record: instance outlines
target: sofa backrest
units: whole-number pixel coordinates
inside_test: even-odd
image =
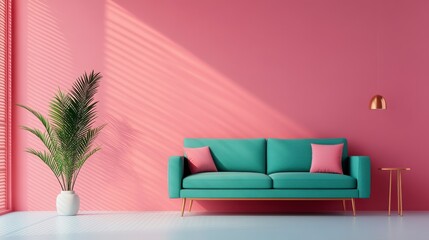
[[[184,138],[184,147],[188,147],[193,148],[198,147],[209,146],[218,171],[254,172],[265,173],[266,171],[266,139],[218,139],[210,138],[212,139],[198,138]]]
[[[348,149],[347,140],[344,138],[332,138],[328,139],[267,139],[267,173],[269,174],[277,172],[309,172],[311,167],[312,152],[311,145],[312,143],[317,144],[344,144],[342,155],[343,166],[344,166],[344,162],[348,156]]]

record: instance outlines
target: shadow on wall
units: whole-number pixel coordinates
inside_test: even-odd
[[[106,208],[112,209],[165,210],[177,210],[178,202],[169,200],[167,193],[167,158],[171,155],[181,155],[183,137],[240,137],[286,136],[294,137],[311,136],[308,131],[263,103],[181,47],[136,18],[129,12],[114,1],[108,1],[106,5],[106,58],[104,111],[113,119],[122,119],[112,124],[129,124],[122,134],[103,136],[101,142],[118,143],[122,142],[121,138],[129,136],[133,139],[119,155],[104,153],[105,162],[126,162],[122,173],[129,176],[120,177],[123,191],[118,192],[114,189],[103,189],[107,196],[120,200],[124,205],[120,207],[104,199]],[[115,172],[115,165],[103,164],[102,168],[107,166],[106,173]],[[284,129],[280,133],[277,129]],[[82,186],[87,184],[81,181]]]
[[[261,137],[347,137],[350,141],[350,153],[369,154],[373,160],[373,195],[369,201],[363,200],[358,208],[377,210],[384,209],[387,194],[386,176],[377,171],[377,167],[396,166],[410,166],[413,170],[404,180],[404,199],[416,210],[426,209],[428,196],[419,194],[419,183],[425,182],[424,133],[428,117],[422,106],[404,112],[405,106],[414,106],[411,95],[415,92],[407,79],[420,79],[417,97],[425,98],[427,69],[425,48],[428,35],[418,27],[428,16],[422,7],[411,16],[407,10],[416,10],[416,6],[402,0],[386,9],[377,1],[334,1],[315,3],[311,7],[299,1],[233,1],[206,1],[182,2],[109,0],[103,1],[36,1],[24,0],[13,3],[19,6],[15,28],[21,36],[13,41],[18,50],[16,77],[19,88],[16,99],[45,113],[47,102],[58,87],[68,88],[76,76],[92,64],[104,75],[99,94],[100,123],[109,123],[97,142],[104,148],[90,160],[77,181],[76,189],[82,197],[82,210],[178,210],[180,202],[167,199],[167,156],[182,154],[182,142],[184,137],[215,137],[238,138]],[[16,135],[14,187],[20,189],[13,201],[18,210],[53,210],[59,188],[47,167],[24,152],[26,146],[41,146],[38,140],[13,128]],[[366,106],[377,71],[377,33],[383,45],[381,56],[383,85],[389,98],[390,110],[382,113],[369,112]],[[220,203],[201,202],[195,206],[217,211],[241,209],[252,210],[255,204],[266,210],[300,205],[318,210],[321,206],[309,203],[254,203],[250,202]],[[27,112],[17,112],[17,124],[40,125]],[[333,209],[341,209],[336,203],[322,204]],[[418,141],[398,141],[398,135],[402,139],[414,139]],[[384,19],[378,27],[376,19]],[[377,7],[384,8],[378,15]],[[408,42],[407,49],[400,48]]]
[[[26,47],[28,48],[28,57],[25,58],[27,70],[27,74],[24,78],[29,79],[24,87],[28,89],[24,104],[40,111],[46,116],[48,104],[53,94],[59,87],[64,89],[70,85],[74,78],[70,66],[72,66],[72,57],[68,42],[62,32],[58,22],[60,21],[50,9],[47,3],[43,2],[29,1],[27,6],[28,16],[28,25],[27,29],[28,39]],[[25,196],[27,203],[28,209],[45,209],[53,204],[56,200],[42,196],[55,196],[59,193],[60,189],[53,175],[47,167],[38,159],[34,159],[26,153],[22,153],[28,158],[28,165],[23,168],[27,170],[24,175],[28,191]],[[33,146],[43,149],[43,145],[35,137],[31,136],[19,143],[26,147]],[[28,119],[25,125],[41,126],[38,120],[25,111],[26,120]],[[52,182],[54,187],[46,188]],[[40,31],[40,26],[43,26],[43,31]]]
[[[183,137],[345,137],[351,140],[351,153],[371,155],[373,162],[373,193],[371,199],[358,201],[358,209],[384,210],[387,193],[385,176],[376,171],[377,167],[398,165],[415,166],[424,166],[423,162],[407,160],[422,158],[416,151],[404,151],[402,142],[395,140],[398,135],[420,138],[417,129],[397,128],[410,124],[403,109],[395,109],[377,114],[367,109],[367,104],[377,72],[377,34],[381,34],[381,40],[386,46],[399,35],[395,25],[390,26],[389,17],[396,18],[398,11],[385,9],[379,1],[365,1],[353,2],[335,1],[315,3],[310,8],[305,4],[294,1],[260,1],[250,4],[238,1],[233,4],[227,1],[206,2],[196,1],[188,5],[179,3],[118,1],[110,0],[106,6],[106,69],[110,79],[107,94],[116,95],[118,99],[110,106],[127,106],[127,111],[133,115],[130,124],[144,133],[140,144],[131,149],[145,149],[132,154],[131,159],[142,162],[138,170],[149,183],[142,187],[140,198],[147,200],[152,209],[177,209],[179,203],[174,203],[166,198],[166,160],[169,155],[181,154]],[[413,199],[413,190],[418,192],[418,179],[424,176],[423,168],[416,169],[414,177],[403,183],[410,199],[410,208],[423,209],[428,195]],[[212,209],[232,208],[249,209],[255,204],[264,209],[277,209],[273,206],[294,206],[301,203],[276,203],[267,207],[267,203],[218,203],[202,202],[200,206]],[[386,61],[381,55],[381,70],[389,71],[393,68],[403,69]],[[391,100],[408,99],[395,94],[404,90],[391,87]],[[387,88],[402,83],[406,89],[409,85],[399,80],[389,83],[387,79],[382,86]],[[322,207],[311,203],[302,203],[302,208],[311,206],[318,211]],[[324,208],[337,209],[337,203],[322,203]],[[378,19],[384,19],[386,26],[378,25]],[[404,25],[402,31],[408,35],[410,29]],[[390,55],[403,44],[392,47]],[[406,149],[416,149],[412,144],[407,144]],[[409,26],[418,26],[419,21],[415,21]],[[409,54],[404,54],[405,59],[412,60]],[[400,5],[411,7],[404,1]],[[379,14],[378,7],[383,7]],[[151,7],[142,8],[146,4]],[[155,195],[145,195],[151,192]]]
[[[140,133],[138,129],[133,129],[128,123],[126,119],[120,119],[104,114],[100,114],[99,121],[107,124],[100,135],[98,143],[103,149],[87,162],[81,173],[76,185],[76,188],[84,201],[82,201],[82,209],[95,210],[110,210],[112,209],[124,211],[129,210],[128,206],[145,206],[145,202],[139,200],[136,196],[141,189],[138,187],[146,184],[144,179],[141,179],[141,173],[135,170],[139,168],[126,156],[132,150],[132,146],[138,145]]]

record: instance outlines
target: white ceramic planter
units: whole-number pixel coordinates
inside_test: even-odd
[[[80,204],[80,199],[78,195],[73,191],[61,191],[61,192],[57,197],[56,202],[56,206],[58,215],[69,216],[73,216],[77,214],[79,210]]]

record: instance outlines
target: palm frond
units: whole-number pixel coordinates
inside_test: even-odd
[[[29,148],[25,151],[27,152],[34,155],[44,162],[51,170],[54,174],[58,181],[60,185],[62,190],[65,190],[64,183],[60,181],[61,172],[52,156],[48,153],[44,151],[40,151]]]
[[[36,156],[44,162],[52,171],[56,176],[60,176],[60,172],[59,172],[56,164],[52,157],[53,156],[45,151],[40,151],[29,148],[29,149],[26,150],[27,152]]]
[[[51,132],[51,127],[49,122],[47,118],[42,115],[42,114],[35,110],[27,106],[19,104],[16,105],[25,109],[34,115],[43,125],[48,132]]]
[[[78,175],[80,171],[80,170],[84,164],[90,157],[101,149],[100,147],[97,147],[87,153],[81,158],[80,159],[77,166],[76,165],[76,170],[77,170],[72,183],[72,190],[74,186],[77,179]]]
[[[102,149],[99,147],[97,147],[92,150],[88,152],[82,157],[78,163],[77,169],[80,169],[89,158],[94,154],[100,150]]]
[[[80,170],[84,163],[96,152],[101,148],[92,148],[94,140],[105,125],[93,128],[97,114],[96,108],[98,103],[95,98],[101,77],[101,73],[96,73],[93,71],[89,74],[85,73],[77,79],[69,93],[65,93],[60,90],[55,94],[49,105],[49,120],[38,112],[26,106],[19,105],[29,111],[41,121],[46,131],[45,133],[37,129],[23,126],[23,129],[30,132],[40,139],[49,152],[29,149],[28,152],[38,157],[52,170],[59,181],[62,189],[69,190],[73,190],[74,185]]]
[[[27,106],[26,106],[19,104],[18,105],[18,106],[23,108],[30,112],[31,113],[41,122],[44,127],[46,131],[48,136],[47,136],[52,143],[53,144],[55,144],[54,137],[53,130],[49,121],[47,118],[37,111]]]
[[[55,147],[52,142],[48,134],[44,133],[43,133],[38,129],[32,128],[25,126],[21,126],[22,129],[27,131],[31,133],[41,140],[41,141],[50,152],[52,154],[56,153],[55,152]]]
[[[93,143],[93,142],[98,135],[100,131],[104,128],[105,124],[94,129],[89,129],[84,136],[81,136],[79,140],[79,144],[76,149],[76,152],[79,158],[83,157],[89,150]]]

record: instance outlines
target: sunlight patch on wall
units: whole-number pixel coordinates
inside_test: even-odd
[[[28,56],[26,59],[27,77],[26,75],[27,84],[26,86],[27,92],[25,101],[27,105],[41,112],[46,115],[49,101],[58,87],[68,85],[70,80],[74,79],[70,70],[72,66],[72,59],[69,47],[65,38],[61,31],[60,23],[45,1],[29,1],[27,5],[27,28],[28,40],[26,44]],[[25,153],[25,160],[23,160],[27,170],[26,177],[28,191],[26,199],[16,200],[26,202],[28,209],[51,209],[56,200],[43,197],[47,195],[56,196],[61,190],[52,173],[47,166],[35,157],[29,154]],[[19,143],[27,147],[31,147],[43,149],[39,139],[30,136]],[[42,127],[38,120],[25,111],[26,119],[25,125],[37,127]]]
[[[100,168],[105,178],[100,181],[111,181],[109,195],[116,201],[106,199],[105,204],[116,209],[173,209],[167,195],[167,156],[181,154],[183,137],[212,137],[235,138],[260,137],[292,137],[309,136],[308,131],[273,109],[234,83],[233,79],[229,79],[209,66],[185,49],[142,22],[114,1],[108,1],[106,7],[106,75],[108,79],[105,83],[105,110],[108,115],[108,126],[100,142],[106,146],[99,157],[109,159],[104,169]]]

